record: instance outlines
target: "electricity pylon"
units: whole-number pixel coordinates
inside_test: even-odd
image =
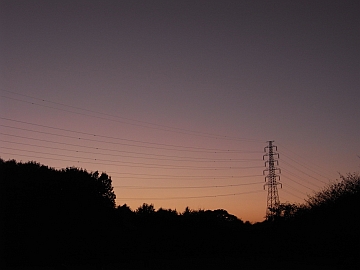
[[[276,167],[275,162],[277,166],[279,161],[275,158],[279,158],[279,154],[277,152],[277,146],[273,145],[273,141],[268,141],[268,145],[264,149],[265,154],[262,156],[264,161],[266,156],[269,159],[265,163],[266,168],[263,172],[264,176],[266,170],[268,173],[265,178],[264,190],[266,185],[268,188],[267,202],[266,217],[267,220],[273,220],[275,213],[275,211],[278,207],[280,203],[277,186],[280,185],[282,189],[282,184],[277,182],[280,181],[280,176],[276,172],[282,173],[281,172],[280,168]]]

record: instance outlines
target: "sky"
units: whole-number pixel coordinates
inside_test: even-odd
[[[343,175],[360,171],[360,90],[360,37],[360,1],[212,1],[48,1],[0,0],[1,33],[0,42],[1,71],[0,77],[0,157],[5,160],[34,161],[56,168],[77,167],[92,171],[106,172],[112,179],[118,205],[126,204],[134,210],[143,203],[154,204],[155,208],[170,208],[182,212],[186,206],[192,209],[224,209],[245,221],[256,222],[264,220],[268,193],[264,189],[265,149],[268,140],[273,140],[279,154],[278,163],[281,184],[278,188],[281,202],[299,203]]]

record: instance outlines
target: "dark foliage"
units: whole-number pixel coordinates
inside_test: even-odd
[[[132,211],[127,205],[115,206],[115,195],[112,188],[110,177],[106,174],[90,173],[82,169],[72,168],[57,170],[33,162],[27,163],[18,163],[12,160],[6,162],[0,159],[1,219],[1,251],[8,267],[21,267],[31,265],[36,268],[40,266],[55,269],[79,269],[97,269],[105,266],[111,269],[200,269],[208,269],[270,267],[265,263],[277,257],[276,269],[294,268],[296,262],[299,270],[308,267],[333,269],[351,267],[359,263],[360,247],[359,227],[360,213],[360,180],[358,175],[350,175],[343,177],[341,182],[331,185],[308,199],[306,204],[298,205],[287,203],[273,210],[276,214],[274,221],[251,224],[241,220],[222,209],[212,210],[192,210],[187,207],[182,213],[169,209],[155,209],[154,205],[145,203]]]
[[[98,248],[100,244],[104,244],[110,236],[106,229],[111,212],[115,205],[115,195],[112,189],[111,180],[106,174],[90,173],[80,169],[70,168],[63,170],[56,170],[33,162],[27,163],[18,163],[12,160],[6,162],[0,159],[1,216],[3,231],[3,242],[5,246],[5,258],[9,263],[30,264],[34,262],[52,263],[71,258],[85,258],[92,254],[101,252]]]
[[[276,215],[275,220],[271,225],[280,236],[278,237],[280,248],[287,251],[289,257],[297,251],[301,256],[310,257],[323,258],[335,265],[340,265],[344,267],[358,265],[360,261],[360,234],[359,230],[360,226],[360,176],[355,174],[350,174],[346,176],[341,176],[341,181],[330,185],[321,191],[316,193],[308,198],[305,204],[297,205],[288,203],[282,204],[277,209],[273,209]],[[297,247],[293,246],[295,242]]]

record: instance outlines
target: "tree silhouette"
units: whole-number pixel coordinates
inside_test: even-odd
[[[155,214],[156,211],[153,204],[149,204],[145,203],[143,205],[137,208],[135,212],[136,212],[137,215],[142,216],[147,216]]]
[[[104,242],[109,237],[107,228],[111,213],[114,209],[115,203],[115,195],[112,190],[111,179],[106,174],[90,173],[84,170],[75,168],[69,168],[62,170],[56,170],[34,162],[18,163],[13,160],[5,161],[0,159],[0,186],[2,194],[1,198],[1,216],[3,221],[5,254],[7,260],[17,263],[28,264],[32,262],[53,262],[72,257],[80,258],[87,257],[91,254],[99,254],[100,250],[97,246]]]
[[[272,240],[275,242],[282,243],[278,248],[287,254],[287,256],[294,256],[288,252],[294,249],[293,244],[297,244],[297,250],[302,250],[302,253],[312,260],[318,260],[325,257],[327,262],[338,267],[343,268],[360,264],[359,256],[360,252],[360,234],[358,229],[360,226],[360,177],[356,174],[349,174],[346,176],[341,176],[341,181],[329,185],[322,190],[309,197],[304,204],[297,205],[288,203],[280,205],[276,210],[276,217],[273,228],[273,235],[277,235],[277,239]]]

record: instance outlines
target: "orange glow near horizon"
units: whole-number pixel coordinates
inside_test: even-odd
[[[152,204],[157,208],[176,209],[180,214],[187,207],[195,210],[202,209],[207,210],[224,209],[244,221],[257,222],[264,220],[265,214],[267,191],[263,189],[265,162],[263,158],[263,149],[267,144],[258,140],[243,140],[229,137],[213,136],[209,132],[195,133],[183,128],[172,129],[154,125],[134,122],[127,124],[112,121],[117,118],[107,116],[97,119],[100,114],[88,115],[78,115],[66,109],[62,116],[67,115],[69,120],[56,124],[51,123],[52,117],[41,117],[42,121],[32,121],[40,116],[28,115],[20,121],[2,116],[2,151],[1,156],[4,160],[13,159],[24,162],[33,161],[58,169],[69,167],[76,167],[92,171],[104,172],[111,176],[117,205],[127,204],[133,211],[144,203]],[[279,192],[281,202],[303,202],[302,198],[306,199],[307,195],[319,190],[329,181],[314,174],[314,168],[309,164],[304,164],[300,167],[300,158],[279,145],[279,166],[283,171],[281,181],[284,186]],[[29,111],[44,108],[29,103]],[[116,132],[126,126],[123,133]],[[306,177],[305,183],[300,177]],[[302,169],[297,172],[296,166]],[[55,109],[49,108],[49,112]]]

